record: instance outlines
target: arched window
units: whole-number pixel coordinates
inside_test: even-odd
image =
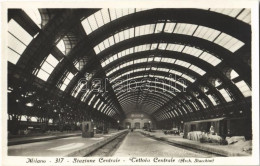
[[[66,55],[66,49],[64,41],[61,39],[57,45],[56,45],[59,50],[65,55]]]
[[[230,74],[230,79],[232,80],[238,77],[239,76],[237,72],[234,70],[232,70]]]

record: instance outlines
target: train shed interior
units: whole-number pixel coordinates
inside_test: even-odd
[[[8,154],[16,156],[29,154],[36,155],[34,150],[28,150],[33,140],[48,140],[50,144],[48,148],[39,146],[40,155],[81,156],[82,154],[72,152],[73,148],[86,147],[84,138],[92,140],[93,144],[102,139],[115,140],[122,137],[121,147],[112,155],[123,156],[130,152],[134,155],[152,155],[145,151],[137,152],[134,148],[146,148],[147,144],[156,149],[160,155],[177,156],[201,156],[205,154],[189,152],[177,154],[175,149],[168,153],[163,146],[152,142],[163,137],[177,143],[191,141],[190,146],[206,146],[219,148],[226,152],[216,154],[229,156],[234,153],[229,152],[232,146],[239,145],[235,149],[239,155],[251,155],[252,147],[252,67],[251,63],[252,45],[251,10],[247,8],[117,8],[77,8],[73,9],[61,8],[39,8],[31,9],[16,8],[8,10],[7,54],[7,108]],[[18,151],[16,146],[23,147],[24,153]],[[89,151],[83,155],[95,155]],[[147,136],[155,138],[147,141]],[[218,151],[213,148],[212,152]]]

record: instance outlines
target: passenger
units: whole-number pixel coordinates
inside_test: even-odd
[[[210,128],[210,134],[214,135],[214,127],[212,125]]]

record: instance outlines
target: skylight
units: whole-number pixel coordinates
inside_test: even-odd
[[[81,91],[85,84],[80,82],[79,81],[78,85],[77,85],[72,93],[72,96],[76,98],[80,91]]]
[[[52,72],[59,62],[52,54],[49,54],[49,55],[44,62],[41,67],[38,73],[37,72],[37,77],[45,81],[47,81],[47,80],[49,76]]]
[[[85,19],[81,22],[84,29],[88,36],[90,34],[98,28],[99,28],[108,23],[111,21],[115,20],[126,15],[145,10],[149,10],[147,9],[118,9],[108,8],[110,9],[105,8],[98,11],[87,18]]]
[[[188,80],[193,83],[194,82],[196,82],[194,81],[196,80],[191,77],[185,74],[183,74],[182,77]]]
[[[8,61],[14,64],[16,64],[26,48],[29,44],[33,38],[30,34],[21,27],[15,20],[11,19],[8,24]]]
[[[42,22],[40,13],[38,9],[32,8],[25,8],[27,9],[23,9],[23,10],[33,21],[40,29],[41,27],[41,22]]]
[[[234,84],[239,88],[239,89],[244,96],[244,97],[248,97],[251,96],[251,90],[248,85],[247,85],[245,81],[241,80],[243,81],[240,81]]]
[[[186,68],[188,68],[191,64],[187,62],[180,60],[176,60],[175,64],[182,66]]]
[[[214,66],[218,65],[221,61],[221,60],[209,53],[205,52],[203,52],[199,58],[213,65]]]
[[[176,24],[177,23],[166,23],[164,30],[164,32],[168,33],[172,33]]]
[[[205,71],[194,65],[192,65],[188,68],[196,72],[202,76],[206,73]]]
[[[188,54],[189,54],[196,57],[200,56],[203,51],[194,47],[185,46],[185,47],[182,52]]]
[[[251,24],[251,10],[249,9],[244,9],[243,12],[236,18],[246,23]]]
[[[225,48],[234,53],[236,51],[244,45],[244,43],[237,39],[232,37],[232,36],[229,35],[224,33],[223,31],[217,38],[214,42],[215,43]]]
[[[61,39],[57,45],[56,45],[59,50],[65,55],[65,51],[67,51],[65,49],[65,45],[63,40]]]
[[[222,89],[218,91],[222,94],[222,95],[226,101],[227,102],[231,102],[232,100],[230,96],[226,90],[224,89]]]
[[[234,70],[232,70],[230,74],[231,80],[237,78],[239,76],[237,72]]]
[[[63,83],[60,88],[63,92],[64,91],[74,76],[71,72],[68,72],[68,73],[64,80],[63,79]]]
[[[180,52],[183,50],[184,46],[185,45],[176,44],[172,44],[170,42],[167,46],[166,50]]]
[[[188,35],[192,35],[197,27],[197,25],[182,23],[178,23],[174,31],[174,33]]]
[[[157,23],[155,29],[154,33],[158,33],[162,32],[164,24],[165,23]]]
[[[91,104],[93,100],[96,96],[94,93],[93,95],[90,100],[89,99],[88,105],[92,105]]]
[[[213,95],[207,95],[210,100],[214,106],[217,105],[217,104],[213,97],[211,96]]]
[[[242,9],[234,8],[210,8],[210,11],[212,11],[226,15],[227,15],[234,18],[235,17],[240,13]]]
[[[207,40],[212,42],[220,33],[220,31],[210,28],[202,26],[199,26],[193,36],[194,36]]]

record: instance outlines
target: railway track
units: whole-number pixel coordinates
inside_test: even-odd
[[[165,143],[169,145],[176,146],[174,147],[182,148],[189,151],[204,155],[210,157],[226,157],[226,156],[218,154],[211,152],[213,153],[206,151],[193,148],[178,144],[168,141],[164,139],[153,137],[144,133],[140,132],[143,135],[152,139]]]
[[[86,157],[106,157],[113,156],[114,152],[118,149],[125,137],[127,136],[128,132],[125,133],[117,137],[106,144],[93,152],[85,156]]]

